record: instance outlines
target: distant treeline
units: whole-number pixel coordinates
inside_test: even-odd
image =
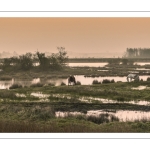
[[[134,62],[150,62],[150,58],[143,58],[145,57],[141,58],[140,57],[138,58],[139,57],[130,58],[132,57],[128,58],[130,57],[126,58],[122,57],[123,58],[68,58],[67,62],[70,63],[100,63],[98,62],[102,63],[106,63],[120,61],[121,62],[125,60],[131,61]]]
[[[29,70],[35,68],[35,67],[40,69],[41,70],[49,70],[47,69],[55,70],[63,68],[63,66],[65,66],[68,59],[67,52],[66,52],[64,47],[58,47],[58,53],[53,53],[53,54],[49,56],[45,56],[45,53],[38,52],[38,51],[33,54],[32,53],[28,53],[21,55],[8,58],[5,58],[1,59],[0,68],[1,69],[5,71],[18,70]]]
[[[131,58],[150,58],[150,48],[128,48],[127,47],[126,52],[124,57]]]

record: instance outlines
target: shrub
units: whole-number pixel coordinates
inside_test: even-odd
[[[54,86],[56,85],[52,83],[48,83],[48,86]]]
[[[31,84],[30,87],[43,87],[43,84],[41,83],[37,83],[35,84]]]
[[[81,83],[82,82],[78,81],[77,80],[76,85],[81,85]]]
[[[22,85],[14,84],[10,86],[9,89],[23,88],[22,87]]]
[[[92,84],[99,84],[101,83],[97,80],[93,80]]]
[[[113,79],[109,82],[114,83],[115,83],[114,79]]]
[[[12,80],[12,77],[8,76],[1,76],[0,79],[1,80],[5,81],[6,80]]]
[[[102,83],[110,83],[110,80],[108,79],[103,79]]]
[[[111,114],[110,115],[107,113],[103,113],[98,116],[99,117],[93,116],[89,116],[88,115],[87,120],[93,122],[97,124],[106,123],[115,121],[119,121],[119,119],[115,116]]]
[[[61,86],[67,85],[63,82],[61,82]]]
[[[103,79],[102,83],[115,83],[114,79],[111,80],[107,79]]]
[[[147,81],[150,81],[150,77],[149,78],[148,76]]]

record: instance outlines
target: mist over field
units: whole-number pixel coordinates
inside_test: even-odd
[[[34,53],[37,51],[44,53],[57,53],[57,47],[64,47],[67,52],[69,57],[102,57],[122,57],[127,48],[150,48],[149,38],[150,40],[150,32],[149,28],[150,24],[150,18],[137,18],[131,17],[127,18],[119,17],[115,18],[111,17],[83,18],[64,18],[66,17],[58,18],[52,17],[46,18],[39,17],[37,18],[9,18],[0,18],[0,51],[1,57],[8,56],[6,53],[16,53],[19,55],[24,54],[28,52]]]

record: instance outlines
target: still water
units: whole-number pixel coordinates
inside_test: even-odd
[[[40,78],[36,78],[32,80],[24,80],[14,79],[5,81],[1,81],[0,79],[0,89],[10,89],[8,88],[14,84],[22,85],[22,87],[27,86],[29,86],[33,84],[41,83],[45,85],[46,84],[54,84],[56,86],[60,86],[62,82],[66,84],[67,86],[68,84],[68,80],[66,79],[60,79],[62,78],[56,79],[50,79],[42,81],[41,80]],[[111,77],[113,76],[99,77],[86,77],[83,75],[76,75],[75,77],[77,82],[78,80],[81,84],[82,85],[92,85],[92,82],[95,80],[99,80],[97,81],[101,82],[105,79],[109,79],[110,80],[114,79],[115,82],[119,82],[119,81],[123,82],[127,82],[126,76],[122,77],[117,76]],[[143,79],[143,81],[146,81],[149,76],[150,78],[150,76],[146,75],[142,76],[140,76],[140,79]]]
[[[142,66],[146,65],[150,65],[150,62],[134,62],[134,65],[138,65]]]
[[[107,65],[109,63],[68,63],[68,66],[73,67],[103,67]]]
[[[73,67],[104,67],[109,64],[107,62],[103,63],[105,62],[100,62],[98,63],[68,63],[68,66]],[[138,65],[142,66],[146,65],[150,65],[150,62],[134,62],[134,65]]]
[[[101,114],[106,114],[106,113],[110,115],[112,115],[118,118],[120,122],[133,121],[137,120],[139,121],[143,119],[145,119],[150,120],[150,112],[138,111],[121,110],[114,112],[108,112],[101,110],[90,110],[89,112],[88,110],[86,114],[84,114],[80,112],[60,112],[62,111],[55,112],[55,116],[58,117],[64,117],[70,115],[68,114],[75,115],[80,115],[93,116],[97,117]]]

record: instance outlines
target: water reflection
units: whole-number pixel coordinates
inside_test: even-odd
[[[150,72],[150,69],[144,68],[137,68],[134,70],[149,70]]]
[[[75,76],[76,80],[77,81],[81,82],[82,85],[92,85],[93,81],[96,80],[99,82],[101,82],[106,79],[111,80],[115,79],[114,80],[115,82],[119,82],[119,81],[123,82],[127,82],[127,77],[125,76],[122,77],[118,76],[113,76],[115,77],[111,76],[99,77],[93,77],[95,78],[91,77],[84,77],[84,75],[77,75]],[[149,76],[147,75],[143,75],[145,76],[140,76],[140,80],[141,79],[144,81],[146,81]],[[67,84],[67,80],[65,79],[61,81],[63,81],[63,82]]]
[[[64,79],[58,78],[42,80],[42,82],[40,78],[35,78],[31,80],[28,80],[15,79],[4,81],[0,80],[0,89],[10,89],[8,88],[14,84],[22,85],[22,87],[28,86],[27,87],[33,84],[42,83],[44,85],[46,85],[51,84],[56,86],[60,86],[62,82],[66,84],[67,86],[68,84],[68,80],[63,78]],[[126,76],[121,77],[117,76],[112,77],[114,76],[97,77],[86,77],[83,75],[75,75],[76,81],[78,81],[82,84],[80,85],[92,85],[93,81],[96,80],[99,82],[101,82],[105,79],[112,80],[114,79],[115,82],[119,82],[119,81],[123,82],[127,82]],[[146,81],[149,76],[150,75],[143,75],[145,76],[140,76],[140,80],[141,79],[144,81]]]
[[[137,86],[139,87],[134,87],[131,89],[138,90],[142,90],[147,88],[147,86]]]
[[[102,103],[119,103],[130,104],[143,105],[147,105],[145,106],[150,105],[150,102],[146,101],[139,100],[125,101],[120,101],[108,99],[101,98],[89,97],[81,97],[83,98],[79,98],[79,100],[85,102],[92,103],[93,99],[94,101],[98,101]]]
[[[150,65],[150,62],[135,62],[134,65],[138,65],[142,66],[146,65]]]
[[[125,110],[127,111],[121,110],[114,112],[107,112],[108,114],[112,114],[119,118],[120,121],[125,121],[123,122],[128,121],[132,121],[145,119],[150,120],[150,112],[138,111],[131,111]],[[98,116],[103,113],[106,113],[106,111],[98,110],[90,110],[92,111],[88,111],[87,114],[87,115],[91,115]]]
[[[31,93],[31,97],[32,96],[40,98],[46,98],[50,96],[47,94],[43,94],[42,92],[38,92],[36,93]]]
[[[27,87],[33,84],[36,84],[41,82],[40,79],[41,78],[36,78],[32,80],[27,80],[29,79],[25,80],[19,79],[14,79],[14,78],[10,80],[4,80],[6,81],[0,80],[0,89],[10,89],[8,88],[14,84],[22,85],[22,87],[28,86]]]
[[[109,63],[68,63],[68,66],[73,67],[103,67],[107,65]]]
[[[14,85],[14,79],[10,80],[4,80],[6,81],[0,80],[0,89],[9,89],[9,88],[13,83]]]
[[[79,115],[94,116],[99,117],[100,114],[104,114],[106,113],[110,115],[112,115],[118,118],[119,118],[120,123],[121,122],[132,121],[138,120],[139,121],[144,119],[149,120],[150,120],[150,112],[138,111],[132,111],[124,110],[126,111],[122,110],[116,111],[111,111],[107,112],[109,111],[97,110],[90,110],[89,112],[88,110],[86,114],[84,114],[80,112],[60,112],[62,111],[55,112],[55,116],[58,117],[64,117],[70,115]]]

